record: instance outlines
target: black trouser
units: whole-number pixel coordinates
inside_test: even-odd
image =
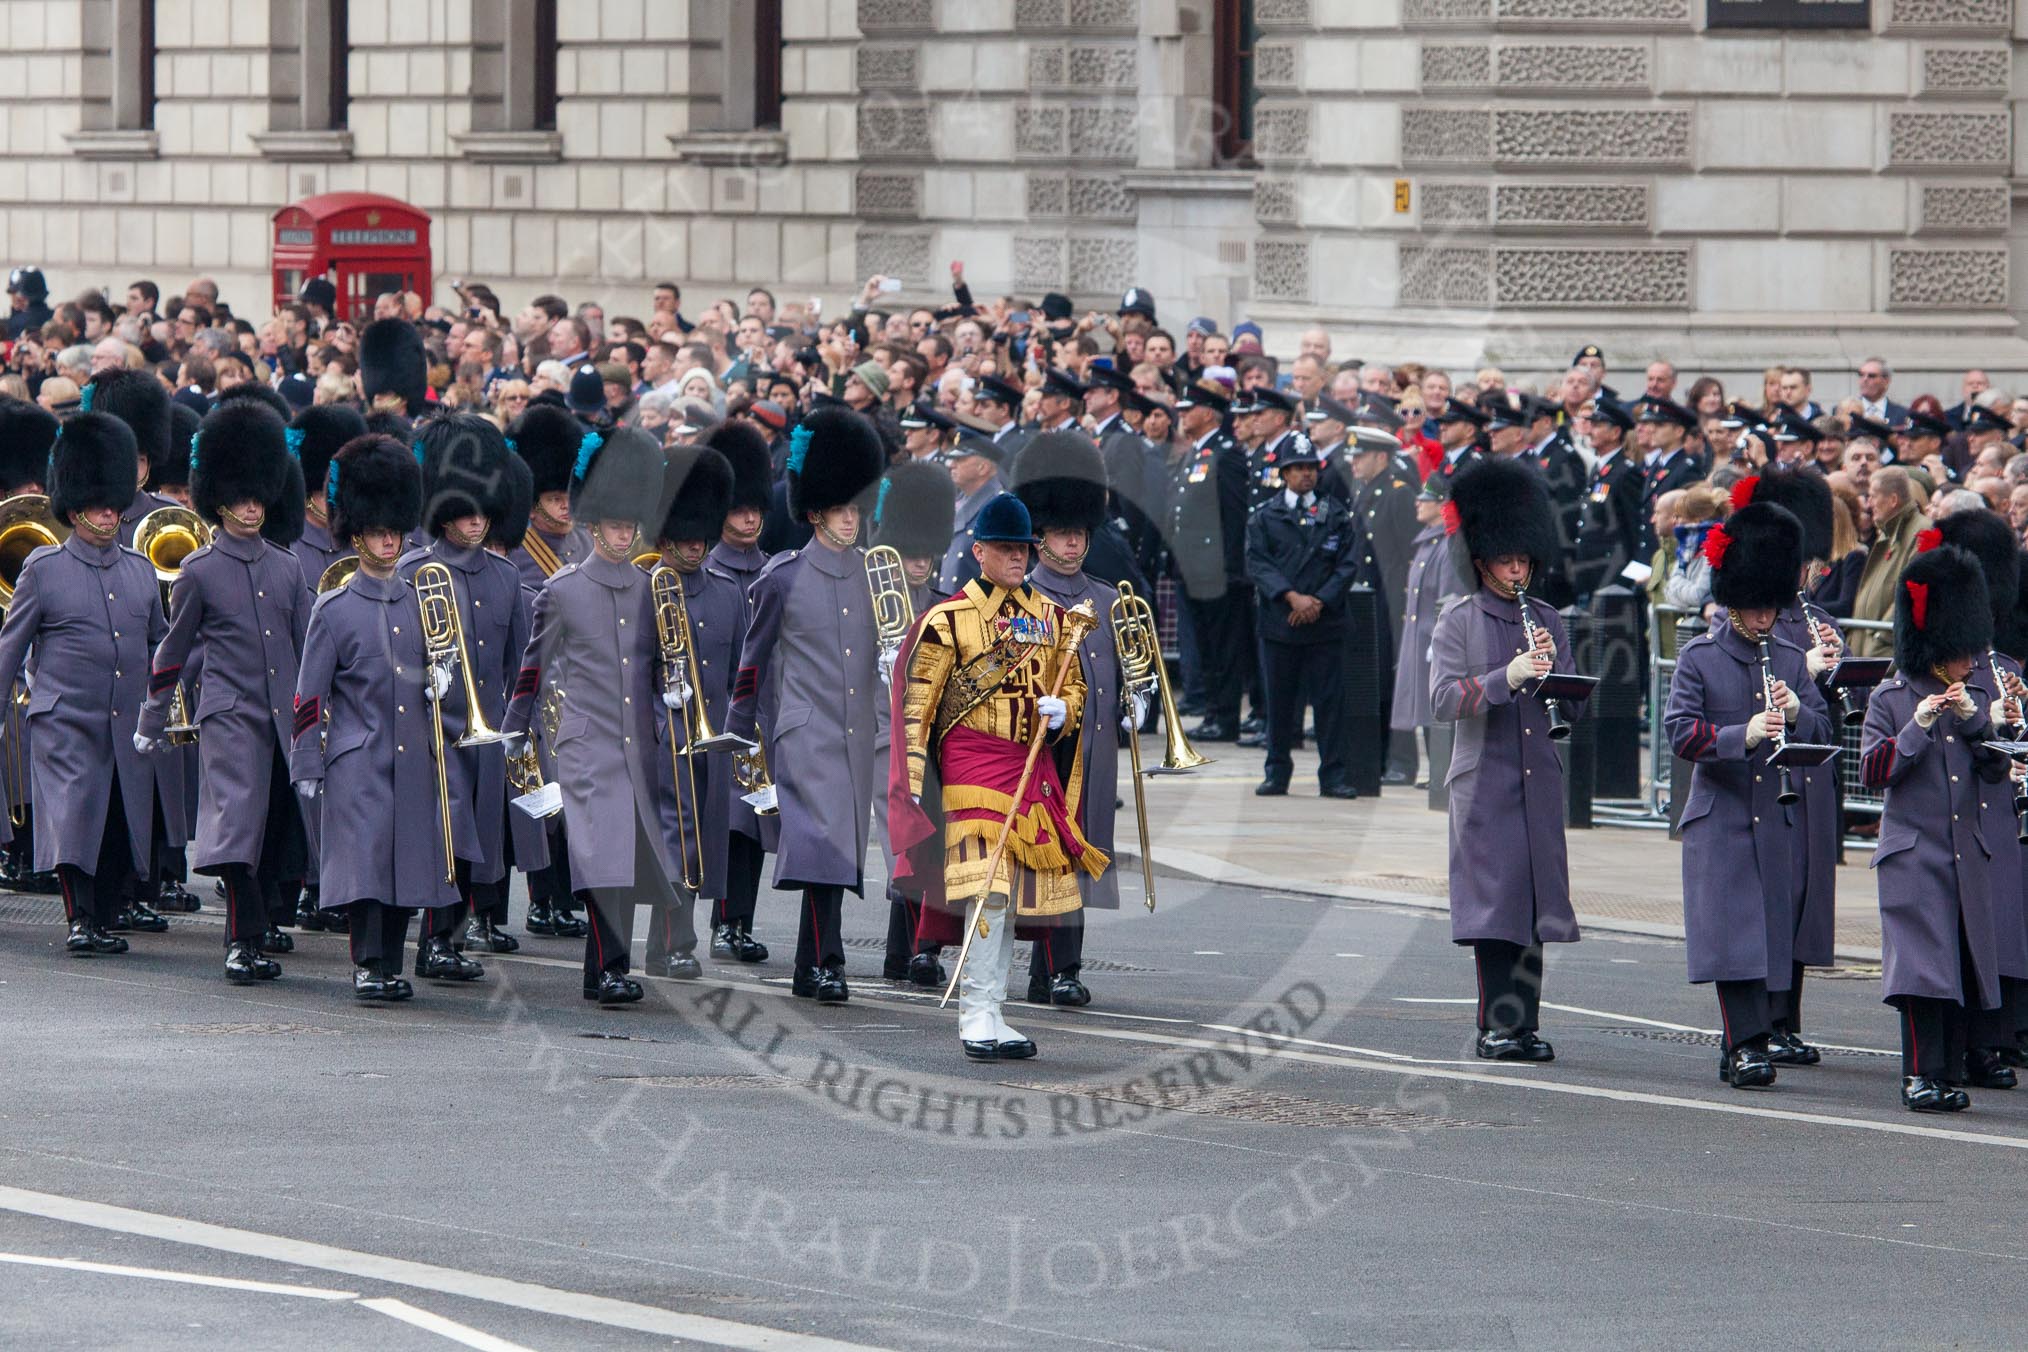
[[[674,956],[687,956],[693,953],[697,943],[697,934],[694,921],[696,893],[680,883],[672,883],[672,898],[651,910],[651,928],[647,944],[646,956],[650,962]]]
[[[1267,778],[1286,784],[1292,773],[1292,750],[1301,734],[1305,704],[1315,707],[1320,785],[1335,786],[1347,781],[1343,759],[1343,699],[1339,643],[1302,644],[1269,642],[1261,644],[1266,674],[1267,753],[1265,766]]]
[[[2004,1007],[2009,1015],[2015,1030],[2016,1040],[2028,1032],[2028,980],[2002,976],[2000,980]]]
[[[461,887],[461,894],[465,898],[471,917],[498,927],[508,921],[508,902],[514,861],[512,807],[503,801],[502,845],[504,857],[501,878],[493,883],[469,882],[469,866],[462,865],[465,881]]]
[[[1223,595],[1210,600],[1188,599],[1187,604],[1191,614],[1203,684],[1206,721],[1237,728],[1241,697],[1247,677],[1245,665],[1252,660],[1252,645],[1246,620],[1249,602],[1245,592],[1230,589]]]
[[[1964,1036],[1964,1009],[1958,1002],[1933,997],[1898,996],[1889,1001],[1900,1013],[1904,1075],[1933,1077],[1946,1080],[1959,1077],[1962,1072]]]
[[[144,900],[150,900],[159,893],[163,884],[183,881],[187,875],[186,850],[182,847],[169,845],[162,798],[162,787],[159,780],[152,796],[152,877],[141,885],[139,892]]]
[[[1769,1020],[1773,1030],[1791,1034],[1800,1034],[1802,995],[1806,966],[1801,962],[1793,962],[1791,988],[1786,991],[1770,991],[1768,995]]]
[[[842,885],[805,886],[799,920],[795,964],[798,970],[821,966],[839,972],[844,970],[844,954],[842,944],[842,905],[844,890]]]
[[[730,924],[743,933],[751,933],[765,858],[765,854],[759,841],[738,831],[731,831],[728,838],[726,896],[714,905],[712,921],[714,927]]]
[[[349,905],[350,918],[349,933],[350,953],[355,966],[367,968],[383,978],[401,975],[403,967],[403,955],[410,910],[373,901],[357,901]]]
[[[1478,972],[1478,1029],[1506,1033],[1531,1032],[1538,1030],[1543,970],[1543,951],[1540,944],[1524,946],[1501,940],[1479,940],[1472,943]]]
[[[1740,1047],[1748,1047],[1763,1051],[1767,1050],[1771,1028],[1770,1002],[1779,996],[1771,996],[1764,978],[1714,981],[1718,999],[1722,1026],[1722,1048],[1727,1052]]]
[[[103,927],[113,922],[122,903],[127,883],[132,873],[132,858],[121,790],[116,775],[111,778],[107,815],[93,870],[89,873],[75,865],[59,864],[56,870],[68,918],[72,923],[82,920]]]
[[[307,843],[297,814],[296,797],[290,781],[288,767],[277,747],[273,748],[258,864],[231,863],[218,866],[228,894],[228,943],[255,940],[265,929],[295,922],[297,898],[307,866]]]
[[[1082,908],[1056,919],[1043,930],[1042,935],[1032,942],[1030,958],[1031,983],[1039,977],[1046,980],[1062,975],[1075,976],[1081,968],[1085,926]]]
[[[461,939],[463,923],[469,913],[471,893],[471,863],[460,858],[454,862],[455,888],[461,900],[446,905],[421,908],[421,923],[418,935],[419,946],[425,940],[443,938],[451,940],[455,943]]]
[[[586,942],[584,973],[586,981],[595,981],[602,971],[625,975],[629,970],[635,906],[645,904],[657,913],[672,906],[675,898],[659,857],[636,815],[634,821],[633,883],[629,886],[580,890],[576,898],[586,906],[591,922]]]
[[[921,913],[921,901],[906,897],[890,884],[887,894],[890,905],[883,966],[883,975],[890,979],[902,979],[906,977],[909,963],[918,950],[916,939]],[[940,945],[924,944],[919,951],[935,952]]]
[[[550,861],[547,868],[528,873],[531,905],[545,901],[558,913],[574,913],[579,901],[570,872],[567,834],[560,811],[549,819]]]

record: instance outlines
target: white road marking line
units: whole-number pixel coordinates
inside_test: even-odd
[[[1404,1077],[1425,1077],[1644,1105],[1793,1122],[1895,1135],[1913,1136],[1985,1146],[2028,1150],[2028,1137],[1948,1129],[1908,1123],[1839,1116],[1545,1080],[1391,1062],[1262,1045],[1258,1033],[1248,1040],[1246,1052],[1257,1055],[1349,1069],[1376,1071]],[[1233,1051],[1229,1043],[1155,1033],[1119,1031],[1065,1024],[1055,1026],[1062,1031],[1098,1038],[1159,1043],[1182,1049],[1216,1053]]]
[[[141,1278],[193,1285],[328,1301],[347,1301],[357,1299],[358,1293],[334,1289],[271,1283],[251,1280],[93,1262],[79,1259],[66,1259],[14,1253],[0,1253],[0,1263],[57,1268],[109,1275]]]
[[[359,1301],[360,1305],[481,1352],[533,1352],[524,1345],[513,1343],[393,1298],[375,1298]]]
[[[1286,1036],[1276,1039],[1281,1043],[1376,1057],[1395,1062],[1436,1065],[1478,1065],[1478,1062],[1443,1058],[1427,1058],[1375,1049]],[[1211,1030],[1259,1037],[1257,1030],[1250,1030],[1237,1026],[1207,1023],[1200,1026]]]
[[[0,1210],[332,1272],[612,1327],[758,1352],[874,1352],[866,1345],[780,1330],[717,1317],[687,1314],[637,1303],[251,1231],[0,1185]]]
[[[1224,956],[1224,952],[1215,950],[1194,950],[1192,956]]]

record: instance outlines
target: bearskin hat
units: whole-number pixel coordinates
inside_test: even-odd
[[[1833,498],[1827,479],[1813,469],[1765,471],[1755,479],[1741,481],[1754,484],[1750,501],[1777,505],[1789,511],[1802,526],[1804,559],[1829,561],[1832,545],[1834,518]]]
[[[368,432],[365,420],[357,410],[346,404],[312,405],[296,414],[290,425],[288,442],[299,463],[305,483],[321,485],[327,476],[330,462],[340,447]]]
[[[1735,511],[1723,522],[1713,526],[1705,536],[1704,553],[1711,566],[1712,598],[1729,610],[1781,608],[1796,597],[1804,562],[1803,529],[1796,517],[1775,503],[1757,499]]]
[[[955,489],[947,468],[934,460],[916,460],[892,467],[884,477],[875,512],[874,529],[875,543],[893,547],[906,558],[942,558],[954,538]]]
[[[792,517],[799,522],[813,514],[852,503],[880,479],[886,460],[885,448],[871,422],[845,406],[827,406],[810,413],[793,432],[788,463],[788,503]]]
[[[496,509],[489,520],[488,541],[509,551],[522,545],[530,523],[533,503],[533,475],[526,462],[518,456],[509,454],[503,463]]]
[[[371,410],[364,415],[369,434],[389,437],[406,445],[412,445],[414,422],[404,414],[383,410]]]
[[[359,338],[359,358],[362,387],[369,407],[381,393],[401,396],[409,417],[421,415],[427,404],[427,363],[422,336],[416,326],[404,319],[384,318],[369,324]]]
[[[164,486],[187,486],[190,480],[193,441],[200,430],[203,415],[188,404],[172,401],[170,410],[171,434],[169,451],[160,462],[150,462],[150,472],[146,486],[149,491],[159,493]]]
[[[389,529],[405,535],[419,525],[422,509],[422,472],[409,448],[393,438],[369,434],[346,444],[334,458],[327,476],[326,493],[332,534],[335,540],[351,541],[368,529]]]
[[[151,371],[134,371],[121,368],[97,373],[86,386],[80,400],[83,411],[112,415],[127,425],[133,433],[138,451],[151,467],[174,452],[187,455],[187,447],[173,448],[169,393]]]
[[[283,484],[277,499],[268,505],[261,527],[262,537],[279,547],[287,548],[302,537],[307,517],[306,486],[300,463],[292,455],[283,460]]]
[[[1986,581],[1996,640],[2011,627],[2011,618],[2020,585],[2020,542],[2006,520],[1991,509],[1955,510],[1936,525],[1938,543],[1962,548],[1979,563]],[[1925,541],[1919,535],[1918,546]]]
[[[667,450],[662,501],[666,504],[660,518],[656,539],[663,541],[705,540],[716,544],[722,533],[726,516],[731,511],[734,482],[734,468],[722,453],[707,446],[677,446]]]
[[[136,438],[126,422],[108,413],[80,413],[64,425],[49,454],[48,486],[51,512],[66,525],[73,525],[73,513],[90,508],[109,507],[123,511],[133,502],[140,462]]]
[[[769,443],[759,428],[744,420],[728,420],[715,427],[704,439],[704,444],[717,450],[728,460],[733,472],[732,509],[748,508],[766,512],[772,499],[773,477]]]
[[[1459,577],[1468,589],[1478,587],[1480,579],[1474,560],[1490,561],[1513,555],[1529,557],[1537,575],[1559,563],[1560,551],[1555,516],[1541,475],[1535,469],[1513,460],[1484,459],[1458,473],[1452,483],[1451,505],[1457,525],[1452,535],[1453,560]]]
[[[31,484],[48,487],[50,451],[62,425],[56,417],[38,405],[0,395],[0,496],[11,496]]]
[[[425,505],[423,527],[432,535],[440,534],[445,523],[469,515],[493,516],[500,497],[505,463],[512,457],[502,433],[487,419],[474,414],[445,411],[422,421],[417,428],[413,448],[422,465]]]
[[[1940,545],[1914,555],[1897,582],[1894,630],[1896,665],[1909,678],[1929,674],[1935,666],[1949,660],[1986,653],[1992,642],[1992,617],[1982,568],[1971,554],[1956,546]]]
[[[508,428],[508,444],[529,466],[533,474],[534,495],[539,499],[544,493],[570,491],[572,472],[586,428],[563,407],[551,405],[532,405]]]
[[[635,428],[616,428],[604,437],[579,423],[580,440],[570,482],[570,510],[574,520],[587,526],[603,520],[640,522],[645,531],[660,525],[652,519],[661,499],[664,454],[652,435]]]
[[[1017,460],[1015,491],[1029,509],[1034,528],[1038,533],[1051,528],[1096,530],[1106,520],[1107,480],[1104,462],[1096,446],[1083,436],[1066,431],[1041,434],[1025,444]]]
[[[271,410],[286,424],[293,418],[296,412],[279,393],[260,380],[247,380],[220,392],[213,401],[212,411],[239,401],[251,401],[259,403]]]
[[[193,507],[207,520],[217,522],[222,507],[243,500],[256,500],[272,511],[286,489],[289,460],[284,422],[259,400],[239,399],[222,403],[202,420],[190,452],[190,479]]]

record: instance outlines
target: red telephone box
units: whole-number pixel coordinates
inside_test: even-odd
[[[370,321],[374,299],[381,293],[415,291],[428,303],[434,295],[429,215],[395,199],[370,193],[340,192],[310,197],[281,209],[274,216],[272,270],[275,307],[295,301],[308,278],[325,277],[332,281],[337,291],[335,318],[359,322]]]

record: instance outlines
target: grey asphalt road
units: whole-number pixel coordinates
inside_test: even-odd
[[[1600,934],[1549,955],[1546,1031],[1560,1053],[1550,1067],[1493,1067],[1470,1058],[1471,963],[1430,912],[1175,883],[1160,911],[1099,916],[1089,939],[1091,1010],[1009,1009],[1042,1046],[1038,1060],[981,1067],[960,1059],[952,1012],[877,979],[883,906],[848,901],[854,1001],[824,1010],[787,995],[791,902],[765,896],[760,929],[782,957],[758,968],[710,964],[701,983],[654,983],[642,1007],[602,1012],[579,999],[577,945],[535,938],[473,986],[424,985],[407,1007],[355,1006],[342,937],[305,935],[279,983],[241,990],[222,981],[217,919],[193,916],[118,959],[67,960],[53,900],[0,897],[0,1346],[104,1348],[954,1348],[2020,1347],[2027,1314],[2019,1182],[2028,1153],[2028,1093],[1984,1093],[1958,1118],[1918,1118],[1899,1109],[1893,1021],[1865,973],[1813,979],[1805,1004],[1810,1035],[1834,1050],[1761,1093],[1719,1084],[1710,994],[1685,985],[1680,944]]]

